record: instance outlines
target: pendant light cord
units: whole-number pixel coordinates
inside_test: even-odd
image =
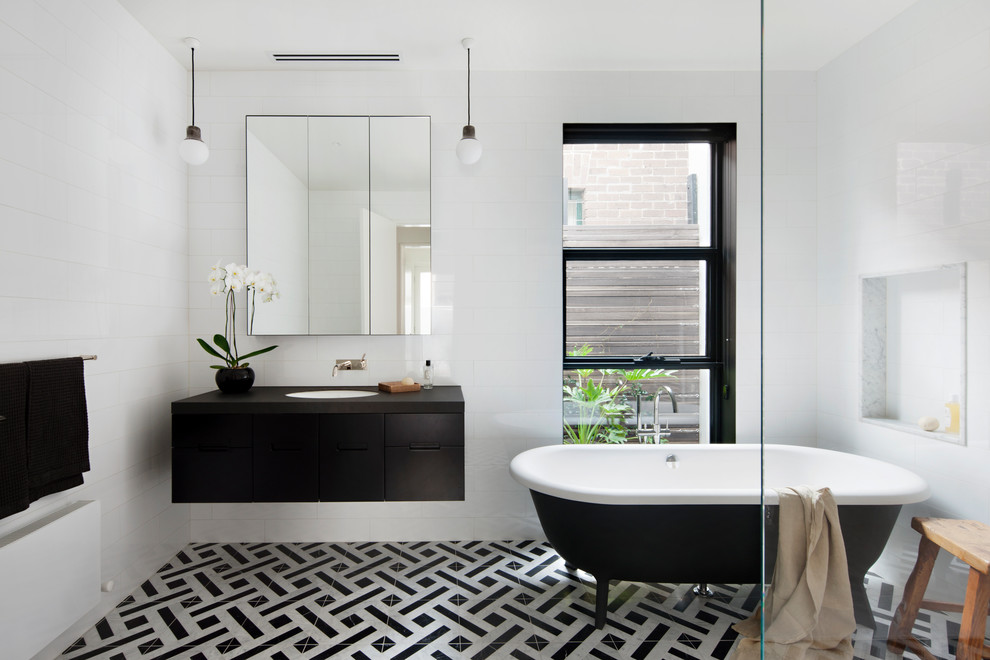
[[[470,56],[471,49],[467,47],[467,113],[468,125],[471,125],[471,95],[470,91],[471,73]]]
[[[191,70],[192,86],[191,90],[192,94],[191,100],[192,114],[192,120],[191,125],[196,126],[195,119],[195,48],[191,48]]]

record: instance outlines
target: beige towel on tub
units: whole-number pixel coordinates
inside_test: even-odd
[[[806,486],[779,489],[778,548],[774,573],[765,598],[765,660],[836,660],[853,658],[851,638],[856,629],[846,558],[836,505],[828,487],[815,491]],[[734,625],[734,629],[742,635],[734,656],[735,660],[760,660],[760,609],[749,618]]]

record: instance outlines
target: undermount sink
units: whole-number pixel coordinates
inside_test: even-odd
[[[293,392],[285,395],[289,397],[315,399],[356,398],[377,395],[376,391],[333,389],[331,390],[314,390]]]

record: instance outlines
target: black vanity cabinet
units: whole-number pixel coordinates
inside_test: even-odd
[[[214,391],[172,403],[172,478],[174,502],[428,501],[464,499],[464,405],[459,386],[442,386],[420,392],[395,394],[381,393],[355,399],[291,399],[285,394],[307,388],[257,387],[244,394],[224,394]]]

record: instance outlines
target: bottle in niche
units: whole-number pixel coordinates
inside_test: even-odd
[[[431,360],[426,360],[425,365],[423,371],[423,378],[422,389],[432,389],[433,385],[433,368],[431,364]]]
[[[958,395],[952,395],[951,400],[945,404],[947,410],[945,428],[946,433],[960,434],[960,404]]]

